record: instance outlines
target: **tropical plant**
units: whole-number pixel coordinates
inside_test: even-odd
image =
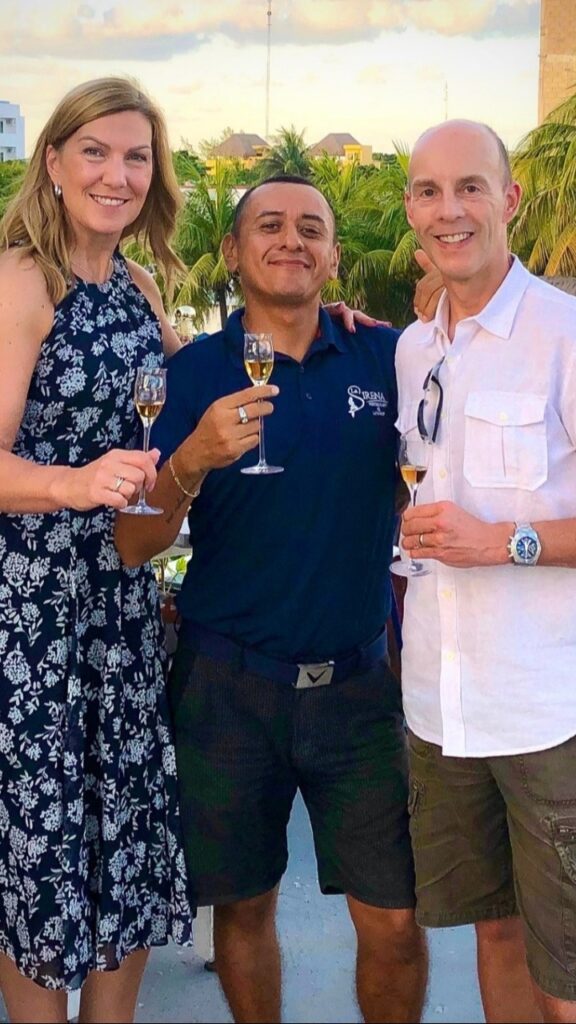
[[[396,160],[366,176],[365,169],[354,162],[341,164],[334,158],[326,155],[313,162],[312,180],[326,196],[334,209],[342,252],[338,279],[327,284],[324,295],[328,300],[344,299],[350,305],[365,309],[374,315],[388,318],[402,326],[411,316],[411,298],[417,270],[403,258],[403,251],[410,248],[413,239],[405,217],[403,198],[406,176],[402,161],[402,153],[398,153]]]
[[[281,174],[296,175],[307,178],[311,176],[311,163],[308,153],[308,148],[304,140],[304,132],[298,132],[293,124],[288,128],[283,128],[273,137],[273,144],[264,157],[258,164],[259,180]]]
[[[576,272],[576,93],[548,115],[544,122],[525,136],[512,156],[513,175],[523,187],[523,196],[520,208],[510,233],[511,246],[526,263],[529,269],[536,274],[575,276]]]
[[[0,163],[0,217],[2,216],[8,203],[17,191],[21,183],[26,167],[26,161],[22,160],[14,160]]]
[[[228,304],[236,289],[235,283],[230,277],[220,250],[222,239],[231,229],[236,202],[234,194],[231,171],[225,161],[217,161],[213,175],[208,176],[197,175],[180,215],[174,245],[179,256],[189,269],[174,299],[174,305],[192,305],[195,309],[199,326],[209,311],[215,304],[219,305],[222,328],[226,324],[228,313]]]
[[[198,175],[205,174],[205,167],[201,160],[190,146],[186,145],[182,149],[172,152],[172,160],[177,179],[180,185],[184,185],[193,180]]]

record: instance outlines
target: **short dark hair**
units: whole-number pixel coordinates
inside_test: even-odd
[[[320,188],[319,188],[310,180],[298,175],[278,174],[265,179],[248,189],[240,198],[235,208],[233,221],[231,229],[231,232],[237,239],[239,234],[241,221],[247,204],[251,196],[264,185],[270,184],[283,183],[300,185],[304,185],[314,189],[320,193],[326,202],[332,215],[334,228],[334,233],[336,236],[336,217],[332,205]]]

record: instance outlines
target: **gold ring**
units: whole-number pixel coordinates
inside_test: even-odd
[[[121,476],[116,476],[113,488],[114,491],[119,491],[121,487],[124,482],[125,478]]]

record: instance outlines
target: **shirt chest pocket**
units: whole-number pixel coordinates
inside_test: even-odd
[[[465,407],[464,477],[472,486],[489,488],[498,487],[518,488],[533,491],[547,480],[548,462],[545,414],[546,395],[497,391],[469,392]]]

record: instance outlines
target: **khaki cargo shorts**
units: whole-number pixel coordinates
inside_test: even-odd
[[[534,980],[543,991],[560,999],[576,1000],[576,738],[541,752],[488,758],[462,758],[442,756],[441,748],[410,734],[410,821],[416,872],[417,918],[421,925],[433,927],[453,926],[520,914],[523,921],[529,969]]]

